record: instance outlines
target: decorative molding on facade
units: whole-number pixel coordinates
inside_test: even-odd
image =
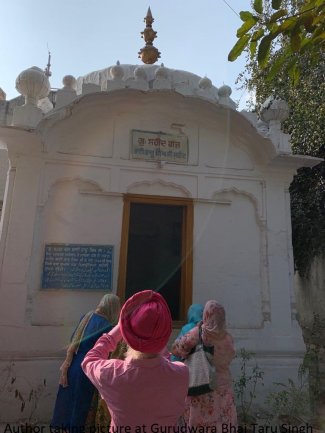
[[[92,195],[101,196],[114,197],[118,198],[123,197],[123,195],[122,193],[114,192],[94,191],[90,190],[81,190],[80,188],[79,192],[80,194],[85,195]]]
[[[232,201],[230,200],[217,200],[209,199],[197,198],[193,200],[194,203],[207,204],[225,205],[229,205],[228,206],[232,204]]]
[[[263,209],[263,203],[259,204],[259,200],[256,196],[249,192],[244,190],[240,190],[235,187],[228,187],[230,188],[226,188],[219,190],[217,190],[213,193],[212,198],[213,199],[219,196],[223,197],[227,200],[229,194],[233,194],[246,196],[252,203],[254,207],[256,216],[257,222],[263,226],[265,225],[265,209]],[[229,201],[233,201],[230,198]]]
[[[162,188],[166,190],[166,196],[191,198],[192,196],[191,192],[183,186],[172,182],[168,182],[161,179],[156,179],[152,181],[141,181],[130,184],[127,188],[126,193],[140,193],[141,188],[142,194],[146,194],[145,189],[148,192],[146,193],[155,194],[155,187],[160,186],[158,187]],[[176,194],[168,194],[168,190],[173,192]]]
[[[267,323],[271,322],[270,293],[268,269],[269,271],[268,262],[267,230],[266,221],[265,196],[265,188],[263,188],[263,181],[262,184],[261,198],[260,200],[253,194],[245,190],[241,190],[235,187],[224,188],[224,189],[214,192],[212,196],[213,198],[220,197],[224,197],[226,200],[229,194],[237,194],[246,197],[252,204],[254,208],[256,218],[256,222],[260,233],[259,239],[260,245],[259,244],[260,254],[260,272],[261,285],[260,289],[261,299],[261,308],[263,319],[261,326],[261,329]],[[233,202],[230,198],[229,202]]]
[[[232,91],[229,86],[223,85],[219,89],[214,86],[209,78],[198,76],[189,72],[170,69],[163,65],[121,65],[118,61],[117,64],[100,71],[95,71],[75,80],[74,76],[68,75],[63,78],[64,87],[56,92],[57,105],[53,108],[51,101],[46,98],[50,88],[48,78],[40,68],[34,67],[22,72],[17,79],[17,86],[26,98],[26,105],[14,107],[13,124],[22,128],[37,128],[42,131],[45,124],[42,118],[46,121],[50,119],[51,126],[58,121],[68,117],[74,104],[79,102],[82,96],[100,92],[111,93],[118,90],[133,89],[148,92],[172,91],[187,97],[198,98],[236,112],[236,105],[230,96]],[[270,97],[262,107],[260,120],[254,113],[242,111],[240,115],[248,120],[258,133],[273,144],[276,156],[291,156],[290,136],[281,132],[281,123],[288,114],[288,107],[285,101]],[[6,123],[10,117],[6,110],[5,103],[0,109],[0,119],[2,119],[1,112],[5,110],[2,122]],[[310,166],[315,165],[319,162],[315,160]],[[301,167],[306,159],[301,159]],[[40,99],[41,109],[37,106]],[[4,101],[10,105],[12,101]],[[278,164],[279,160],[274,161]]]
[[[74,105],[80,103],[83,97],[100,93],[113,93],[117,91],[131,89],[143,92],[175,92],[190,98],[198,98],[217,106],[222,106],[231,111],[236,111],[236,105],[230,98],[231,88],[226,85],[216,88],[206,76],[202,78],[189,72],[169,69],[163,65],[145,65],[141,66],[131,65],[122,65],[118,64],[101,71],[96,71],[76,80],[73,76],[68,75],[63,78],[64,87],[56,92],[56,105],[54,109],[50,100],[44,96],[49,90],[48,78],[41,69],[34,67],[22,72],[16,81],[26,98],[26,105],[14,107],[13,124],[22,128],[37,128],[43,137],[55,123],[68,117],[72,113]],[[262,146],[264,150],[267,142],[272,143],[273,151],[264,153],[269,156],[271,165],[312,166],[317,164],[321,160],[310,157],[295,155],[295,160],[286,159],[277,157],[291,156],[290,137],[281,131],[281,122],[289,112],[285,101],[269,98],[263,106],[261,113],[262,118],[258,119],[256,114],[243,111],[237,115],[246,118],[259,134],[266,139]],[[5,110],[3,122],[7,123],[10,116],[3,103],[0,107],[0,120],[3,117],[1,111]],[[29,83],[37,80],[37,85],[34,91]],[[4,101],[10,105],[12,101]]]
[[[102,195],[105,193],[102,189],[98,182],[97,182],[92,179],[77,175],[73,176],[69,176],[57,178],[48,188],[40,203],[38,205],[40,208],[45,207],[48,201],[51,197],[55,189],[66,183],[78,183],[78,182],[87,184],[92,185],[93,188],[93,194],[99,193],[97,194]],[[92,191],[87,189],[87,190],[79,188],[79,194],[88,194],[92,193]]]

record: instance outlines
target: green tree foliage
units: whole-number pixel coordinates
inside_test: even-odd
[[[261,68],[257,50],[248,52],[246,70],[239,78],[244,87],[256,94],[256,101],[253,108],[258,112],[261,105],[271,94],[287,101],[291,110],[290,116],[282,125],[285,132],[291,134],[291,142],[293,153],[309,155],[325,159],[325,56],[319,43],[316,54],[316,44],[313,50],[306,51],[299,56],[295,55],[296,66],[300,73],[299,78],[294,81],[288,73],[292,60],[291,56],[285,57],[291,46],[291,38],[283,37],[277,44],[269,46],[270,52],[268,62]],[[308,277],[310,266],[315,257],[325,253],[325,164],[323,162],[312,168],[300,168],[290,187],[292,218],[292,229],[295,266],[301,276]],[[271,20],[274,6],[278,6],[284,2],[266,1],[262,2],[254,1],[255,10],[264,11],[265,20]],[[301,8],[295,0],[286,0],[286,6],[293,14]],[[275,64],[278,69],[275,75]],[[305,5],[312,2],[304,1]]]
[[[252,0],[253,11],[240,11],[240,17],[243,23],[237,31],[238,40],[228,55],[228,61],[234,61],[245,49],[249,49],[251,59],[255,58],[260,68],[268,67],[268,79],[272,79],[279,71],[285,69],[293,81],[297,84],[301,71],[299,57],[307,52],[312,56],[314,61],[318,61],[325,48],[325,0],[296,0],[292,1],[282,0]],[[287,41],[285,48],[279,51],[276,61],[272,60],[272,47],[283,48],[283,38]]]
[[[254,24],[248,32],[239,37],[248,36],[246,47],[247,57],[246,69],[239,78],[244,87],[256,94],[256,101],[250,105],[257,111],[268,96],[273,95],[287,101],[291,110],[290,117],[281,125],[284,131],[291,134],[291,145],[294,153],[308,155],[325,159],[325,61],[324,44],[320,42],[311,43],[309,47],[293,52],[291,33],[280,35],[268,45],[268,41],[260,48],[265,32],[262,22]],[[301,276],[308,278],[310,266],[316,256],[325,254],[325,161],[311,168],[300,168],[290,187],[292,226],[292,235],[295,266]],[[325,393],[324,382],[319,374],[324,370],[324,360],[320,355],[320,342],[324,342],[324,329],[315,334],[314,330],[317,322],[315,317],[310,331],[304,326],[303,332],[307,347],[308,363],[305,365],[309,372],[309,388],[315,419],[320,418],[320,409]],[[276,6],[280,12],[283,7],[295,18],[301,15],[302,7],[317,2],[292,0],[270,0],[258,1],[254,0],[253,6],[257,15],[263,12],[265,18],[264,22],[271,21]],[[260,51],[267,48],[267,62],[261,64]],[[324,7],[316,12],[323,17],[319,23],[324,26]],[[306,37],[312,39],[312,31],[308,35],[305,27]],[[325,0],[317,3],[319,7],[324,5]],[[254,33],[256,41],[252,40]]]

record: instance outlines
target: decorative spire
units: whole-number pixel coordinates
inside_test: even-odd
[[[48,62],[46,67],[44,71],[44,72],[47,77],[50,77],[52,74],[51,70],[50,72],[51,62],[50,64],[51,60],[51,54],[49,50],[48,53]]]
[[[141,58],[142,62],[146,64],[154,64],[160,57],[160,53],[157,48],[154,47],[153,44],[154,39],[157,37],[157,32],[152,29],[152,24],[154,21],[151,11],[150,6],[147,12],[147,16],[143,19],[146,23],[146,27],[141,34],[146,43],[145,47],[141,48],[139,52],[139,58]]]

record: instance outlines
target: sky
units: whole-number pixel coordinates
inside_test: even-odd
[[[15,81],[20,72],[32,66],[37,66],[44,69],[47,63],[48,49],[51,53],[51,73],[50,82],[52,88],[62,88],[62,78],[66,75],[82,76],[94,71],[106,68],[114,64],[119,60],[121,64],[141,64],[137,51],[145,45],[140,33],[145,27],[144,18],[150,5],[154,20],[153,27],[158,36],[154,43],[161,53],[161,58],[158,62],[172,69],[178,69],[209,77],[217,88],[226,83],[233,89],[232,97],[243,109],[248,96],[246,91],[235,89],[240,86],[235,84],[238,74],[244,70],[245,61],[244,56],[233,63],[228,62],[227,57],[228,53],[236,41],[236,30],[242,24],[239,16],[233,11],[250,10],[250,0],[98,0],[2,0],[1,10],[0,67],[0,87],[7,93],[7,100],[19,95],[15,87]]]

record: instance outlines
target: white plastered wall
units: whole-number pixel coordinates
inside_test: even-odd
[[[167,92],[147,95],[140,92],[127,91],[106,95],[90,95],[82,99],[68,115],[44,121],[40,127],[41,145],[38,136],[24,134],[11,140],[18,140],[25,145],[21,148],[9,145],[12,166],[4,230],[0,243],[0,254],[2,258],[0,324],[4,338],[0,350],[5,363],[14,357],[33,384],[43,376],[48,379],[50,394],[45,400],[42,412],[45,421],[49,419],[55,395],[58,366],[73,327],[81,314],[95,306],[102,293],[62,290],[39,290],[45,243],[97,243],[114,245],[113,291],[116,291],[124,193],[159,195],[190,198],[194,200],[194,234],[193,301],[204,302],[211,297],[220,300],[226,307],[229,326],[237,345],[257,352],[260,365],[266,370],[268,383],[294,374],[303,350],[301,335],[293,314],[292,261],[290,246],[290,222],[287,191],[293,171],[283,168],[273,172],[262,155],[271,153],[272,145],[259,135],[243,117],[231,118],[228,110],[211,104]],[[129,160],[131,129],[185,134],[189,140],[189,165],[167,164],[161,168],[154,162]],[[17,407],[8,403],[8,420],[15,418]],[[234,371],[239,367],[235,362]]]

